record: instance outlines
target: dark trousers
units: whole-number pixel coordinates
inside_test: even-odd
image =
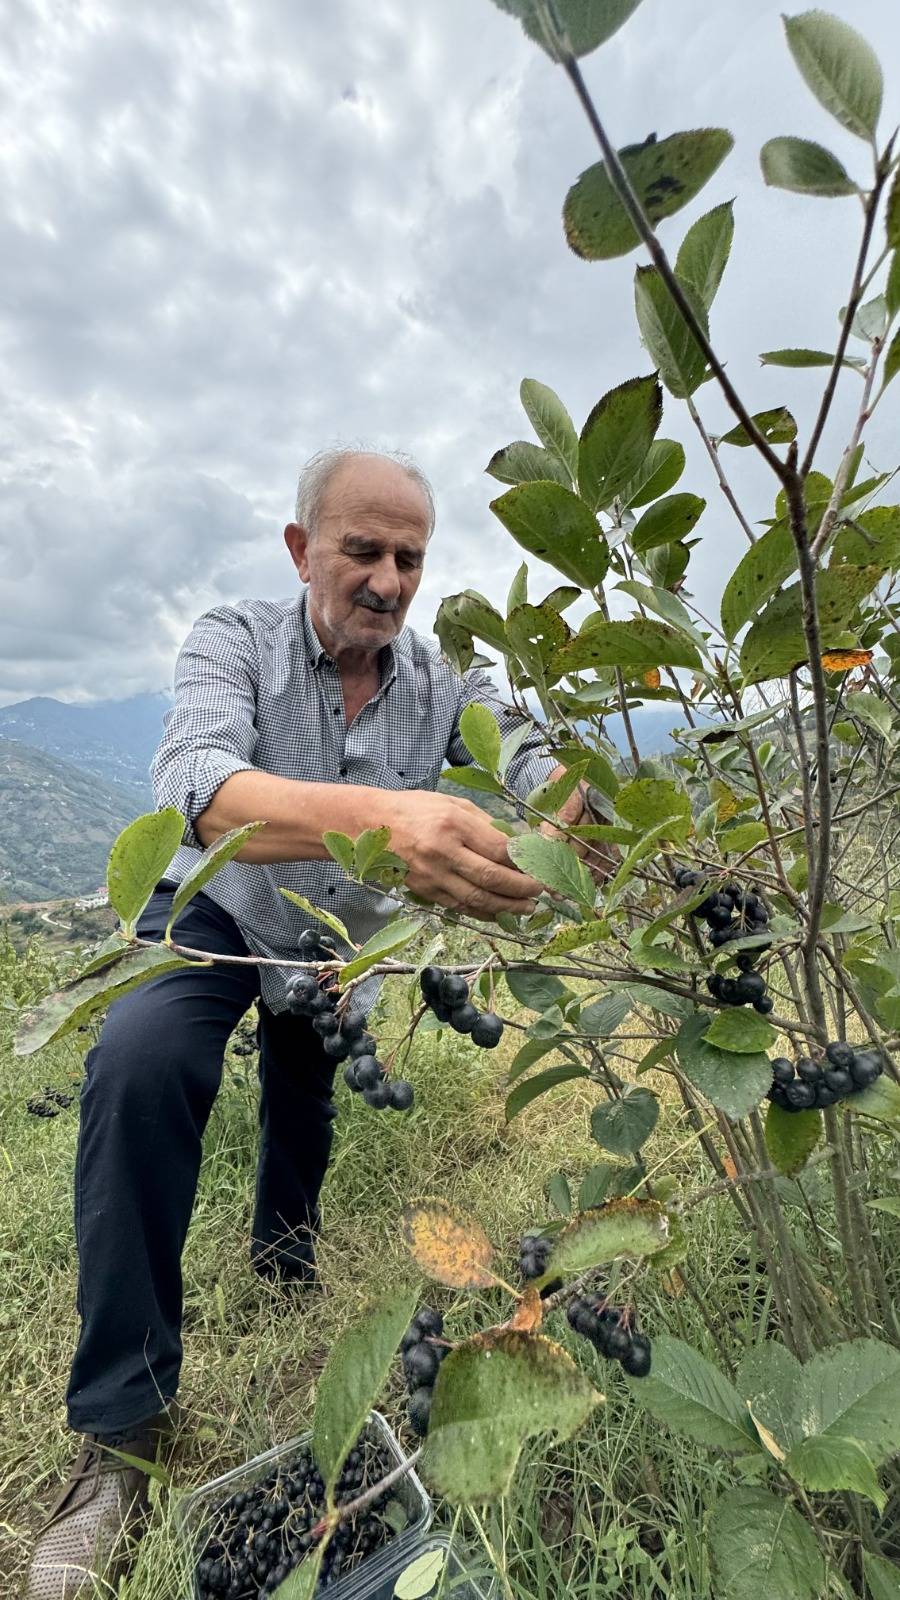
[[[229,1035],[260,991],[258,966],[220,963],[164,974],[124,996],[110,1007],[97,1045],[88,1052],[82,1096],[75,1188],[75,1217],[79,1262],[78,1308],[82,1322],[67,1395],[70,1426],[82,1432],[112,1432],[152,1416],[176,1393],[181,1361],[182,1253],[196,1193],[203,1133],[221,1081],[224,1052]],[[318,1219],[318,1198],[332,1143],[334,1067],[307,1019],[275,1013],[259,1002],[260,1147],[251,1251],[257,1270],[308,1277]],[[235,920],[200,891],[175,924],[174,937],[186,946],[231,955],[250,955]],[[171,887],[156,891],[138,924],[139,937],[161,940],[173,900]]]

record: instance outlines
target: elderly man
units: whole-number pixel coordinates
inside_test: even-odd
[[[492,703],[504,733],[517,724],[483,671],[456,674],[431,642],[403,624],[419,584],[435,514],[430,487],[408,459],[338,450],[315,457],[300,476],[296,515],[283,536],[304,589],[297,598],[216,607],[198,620],[177,657],[174,704],[152,767],[157,804],[179,808],[186,820],[184,840],[138,926],[142,938],[162,937],[174,890],[205,845],[251,819],[267,824],[182,912],[174,935],[187,946],[251,959],[164,975],[115,1003],[86,1062],[76,1174],[80,1333],[68,1390],[68,1422],[86,1438],[38,1540],[26,1590],[27,1600],[68,1600],[94,1592],[93,1575],[101,1569],[114,1585],[146,1520],[148,1477],[113,1451],[152,1461],[170,1417],[181,1364],[181,1256],[194,1201],[204,1129],[218,1090],[227,1038],[254,999],[259,1001],[261,1137],[251,1255],[258,1272],[303,1284],[313,1277],[319,1194],[332,1142],[334,1064],[309,1020],[286,1009],[286,970],[251,958],[294,959],[308,919],[278,891],[283,886],[337,912],[357,941],[368,937],[396,907],[396,901],[350,882],[327,854],[321,835],[331,828],[353,836],[382,823],[391,829],[391,846],[409,865],[407,885],[419,898],[484,919],[531,910],[541,886],[510,863],[504,834],[472,802],[435,793],[442,765],[469,760],[458,730],[461,712],[471,702]],[[554,768],[532,733],[511,762],[507,782],[522,797]],[[567,822],[582,812],[577,794],[567,807]]]

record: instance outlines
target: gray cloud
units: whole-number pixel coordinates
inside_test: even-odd
[[[288,594],[296,580],[281,538],[300,460],[336,437],[412,449],[436,483],[440,521],[411,621],[427,633],[442,595],[469,584],[501,602],[521,555],[486,509],[496,489],[482,469],[497,446],[529,432],[516,396],[524,374],[555,385],[579,422],[604,390],[649,367],[633,322],[633,258],[603,265],[581,263],[565,247],[559,212],[568,185],[598,154],[565,77],[487,0],[424,7],[413,0],[335,0],[327,9],[294,0],[226,0],[225,4],[98,0],[58,10],[39,0],[6,0],[0,60],[4,205],[0,234],[4,288],[0,356],[5,467],[0,492],[0,704],[39,692],[77,699],[167,686],[180,639],[206,605],[248,594]],[[759,369],[757,350],[791,342],[828,346],[851,275],[856,230],[853,201],[816,201],[767,191],[758,173],[758,145],[779,131],[822,139],[862,177],[867,150],[828,119],[799,80],[784,46],[775,2],[647,0],[618,36],[584,66],[618,144],[683,127],[723,123],[736,134],[736,150],[690,210],[663,227],[667,245],[705,208],[736,194],[737,244],[714,314],[713,334],[753,407],[787,402],[809,423],[819,377]],[[711,606],[742,540],[677,404],[668,401],[664,429],[690,446],[694,486],[710,498],[693,582],[701,605]],[[878,46],[889,75],[884,127],[898,120],[900,22],[893,0],[857,0],[839,7]],[[753,517],[771,514],[772,489],[754,462],[739,457],[734,472]],[[886,405],[868,442],[876,465],[888,465],[896,415]],[[730,424],[711,385],[700,402],[714,432]],[[822,461],[831,465],[842,439],[832,428]],[[534,588],[556,582],[544,568]]]

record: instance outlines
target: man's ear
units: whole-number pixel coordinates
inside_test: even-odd
[[[305,583],[309,581],[309,566],[307,555],[310,539],[308,531],[294,521],[286,525],[284,532],[284,539],[300,578]]]

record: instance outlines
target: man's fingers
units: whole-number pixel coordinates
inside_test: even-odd
[[[521,871],[507,860],[505,864],[495,863],[464,846],[454,855],[453,868],[473,886],[480,890],[516,900],[536,898],[542,891],[542,886],[538,881]]]
[[[508,897],[481,889],[464,877],[453,873],[442,886],[440,896],[442,902],[450,909],[470,914],[482,918],[491,918],[504,911],[517,915],[530,914],[536,907],[532,898]]]

